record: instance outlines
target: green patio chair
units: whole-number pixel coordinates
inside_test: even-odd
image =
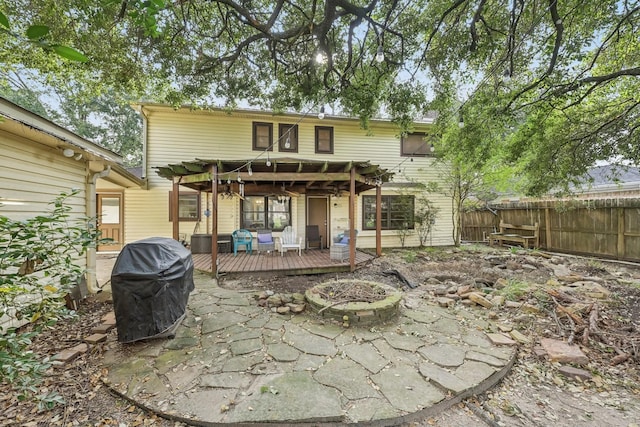
[[[250,231],[245,229],[239,229],[232,232],[232,235],[234,247],[234,256],[237,256],[237,251],[239,246],[244,245],[247,252],[250,254],[252,253],[252,245],[253,237]]]

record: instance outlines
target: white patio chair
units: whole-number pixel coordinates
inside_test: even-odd
[[[280,237],[279,249],[282,257],[288,249],[298,249],[298,255],[301,256],[302,241],[302,237],[297,237],[295,230],[290,226],[284,227],[284,229]]]

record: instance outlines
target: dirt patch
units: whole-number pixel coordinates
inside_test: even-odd
[[[640,266],[566,256],[539,254],[532,251],[495,250],[479,246],[452,250],[399,250],[389,252],[353,273],[287,277],[223,279],[220,286],[232,289],[270,290],[283,293],[302,292],[316,284],[336,279],[356,279],[379,282],[401,289],[407,286],[395,275],[385,275],[384,271],[397,270],[415,287],[411,297],[432,299],[447,298],[455,302],[448,308],[462,317],[491,318],[506,329],[513,328],[523,333],[531,342],[518,344],[518,360],[511,372],[498,386],[486,393],[469,399],[435,417],[405,424],[405,426],[550,426],[637,426],[640,419],[640,354]],[[180,425],[145,412],[114,396],[102,385],[100,365],[104,350],[99,344],[64,367],[50,369],[38,393],[58,392],[67,402],[47,412],[39,412],[36,403],[18,401],[8,384],[0,384],[0,425],[51,426],[70,426],[149,425],[166,427]],[[33,341],[32,350],[44,358],[79,343],[113,306],[100,298],[92,297],[82,302],[77,319],[62,322]],[[578,367],[592,376],[582,381],[560,374],[560,363],[550,361],[537,348],[542,337],[567,341],[572,335],[589,360],[587,365]],[[466,285],[488,297],[499,295],[519,306],[486,308],[468,303],[456,293]],[[594,305],[598,307],[594,333],[590,333],[586,344],[582,343],[585,328],[589,327]],[[587,304],[581,311],[568,300],[556,296],[564,295]],[[558,306],[575,309],[575,319],[559,310]],[[626,353],[626,359],[612,365],[612,358]],[[547,290],[563,292],[552,297]],[[411,299],[404,300],[405,307],[411,307]],[[525,311],[529,305],[537,310]],[[575,285],[585,281],[591,285]]]

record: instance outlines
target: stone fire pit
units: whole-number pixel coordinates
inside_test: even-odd
[[[349,280],[336,280],[319,284],[308,289],[305,293],[305,297],[311,310],[323,317],[341,321],[345,327],[352,325],[361,325],[366,326],[385,322],[395,317],[399,312],[399,305],[402,295],[400,291],[386,284],[368,281],[347,279]]]

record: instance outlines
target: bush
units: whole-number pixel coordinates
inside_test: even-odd
[[[1,381],[11,384],[20,400],[35,395],[43,372],[50,366],[29,350],[32,338],[61,318],[73,315],[65,306],[64,296],[77,285],[86,271],[77,263],[90,247],[95,247],[99,242],[99,232],[88,218],[72,219],[70,213],[71,207],[64,203],[79,192],[73,191],[58,196],[51,204],[53,208],[49,213],[21,221],[14,220],[5,216],[0,216],[0,317],[4,316],[33,324],[30,330],[11,328],[0,335],[0,375]],[[46,396],[47,401],[60,401],[56,397]]]

